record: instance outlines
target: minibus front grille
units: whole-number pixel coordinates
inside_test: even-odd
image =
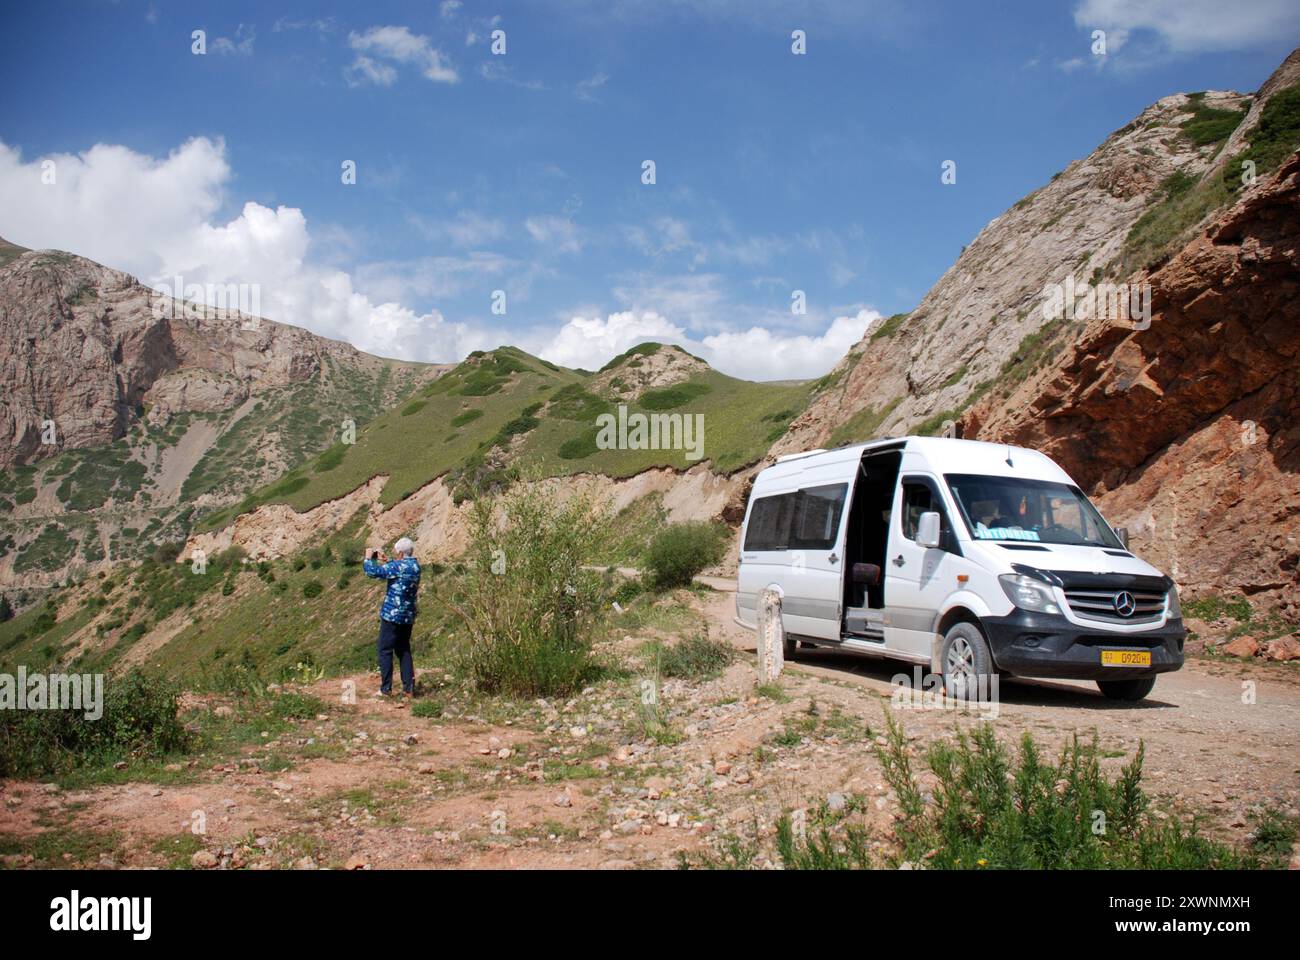
[[[1065,593],[1066,600],[1072,612],[1079,618],[1119,624],[1139,624],[1159,621],[1165,610],[1165,593],[1161,591],[1144,590],[1140,589],[1128,591],[1067,589]],[[1123,611],[1130,609],[1129,598],[1131,598],[1131,613],[1125,616]]]

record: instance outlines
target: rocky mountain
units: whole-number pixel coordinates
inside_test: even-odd
[[[61,251],[24,251],[0,240],[0,250],[20,250],[0,267],[0,381],[6,388],[0,399],[0,466],[35,461],[68,449],[103,445],[122,438],[148,407],[155,421],[173,413],[230,411],[256,392],[311,380],[329,360],[372,377],[382,370],[417,373],[420,366],[373,358],[342,342],[325,339],[297,327],[163,297],[129,275]]]
[[[963,417],[963,435],[1030,446],[1048,453],[1095,496],[1106,516],[1130,529],[1135,550],[1166,570],[1192,595],[1241,594],[1276,603],[1290,617],[1300,616],[1300,212],[1300,154],[1295,154],[1269,179],[1220,216],[1161,267],[1136,279],[1151,286],[1153,311],[1149,328],[1135,330],[1100,317],[1087,323],[1076,340],[1003,400],[984,399]]]
[[[162,297],[127,274],[61,251],[32,251],[0,242],[0,480],[0,511],[6,519],[0,541],[0,582],[37,586],[58,581],[76,567],[143,555],[160,544],[183,539],[197,517],[242,499],[253,488],[271,482],[335,442],[349,421],[359,427],[446,368],[377,358],[294,326]]]
[[[1170,571],[1192,595],[1244,592],[1299,616],[1296,437],[1289,423],[1296,377],[1296,243],[1300,217],[1293,185],[1294,152],[1300,141],[1300,51],[1293,52],[1255,95],[1209,92],[1167,96],[984,228],[911,314],[890,317],[870,330],[828,377],[830,384],[772,448],[772,455],[884,436],[942,432],[1022,443],[1044,449],[1097,495],[1113,520],[1133,527],[1135,547]]]
[[[1232,199],[1228,191],[1189,190],[1203,180],[1221,181],[1224,164],[1238,156],[1274,94],[1300,81],[1300,53],[1294,52],[1254,96],[1230,92],[1180,93],[1163,98],[1116,131],[1088,156],[1075,162],[989,223],[910,314],[896,315],[871,328],[828,377],[835,384],[794,423],[773,454],[877,436],[937,432],[988,392],[1004,392],[1049,354],[1077,338],[1080,325],[1044,318],[1045,289],[1121,282],[1135,270],[1171,253],[1196,227]]]

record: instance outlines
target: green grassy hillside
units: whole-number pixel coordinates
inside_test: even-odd
[[[674,346],[643,344],[610,362],[599,374],[562,368],[510,346],[475,355],[360,430],[353,445],[336,444],[313,460],[246,498],[236,509],[244,512],[264,503],[284,503],[300,511],[345,495],[378,474],[390,477],[381,496],[385,506],[395,503],[443,475],[462,497],[512,465],[535,468],[548,477],[588,471],[623,478],[654,467],[685,469],[705,461],[717,472],[731,472],[760,459],[793,418],[804,409],[818,385],[810,383],[763,384],[739,380],[718,373]],[[703,459],[691,460],[686,449],[597,449],[597,418],[625,402],[629,413],[703,416]],[[686,380],[651,386],[632,399],[626,381],[634,370],[662,351],[657,361],[690,372]],[[208,517],[204,526],[214,527],[234,517],[235,509]]]

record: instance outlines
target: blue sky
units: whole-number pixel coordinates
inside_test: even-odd
[[[1254,90],[1300,39],[1300,5],[1260,0],[1224,13],[1210,0],[965,3],[865,2],[787,4],[758,0],[399,3],[117,2],[11,4],[0,15],[0,201],[0,235],[23,245],[69,249],[161,284],[169,279],[256,284],[262,312],[386,355],[441,361],[508,341],[568,364],[592,367],[643,338],[680,340],[731,374],[759,378],[816,376],[828,369],[876,316],[911,309],[983,225],[1165,94],[1202,89]],[[1107,54],[1092,54],[1092,30],[1106,30]],[[807,54],[791,53],[794,29],[806,31]],[[356,184],[341,183],[341,163],[356,162]],[[941,183],[943,161],[956,162],[957,183]],[[807,313],[791,312],[792,291],[805,291]],[[191,52],[195,29],[206,31],[206,55]],[[490,51],[492,31],[505,31],[505,55]],[[505,290],[505,315],[491,313],[494,290]],[[642,184],[643,161],[655,161],[656,184]],[[54,161],[55,183],[41,182],[42,160]]]

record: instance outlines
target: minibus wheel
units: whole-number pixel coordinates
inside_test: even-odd
[[[1103,695],[1109,699],[1128,701],[1140,701],[1149,695],[1155,684],[1155,677],[1124,680],[1096,681]]]
[[[990,688],[990,678],[996,672],[987,642],[978,627],[968,622],[957,622],[949,629],[944,638],[940,660],[945,691],[948,696],[961,700],[977,699],[982,690],[987,697]]]

